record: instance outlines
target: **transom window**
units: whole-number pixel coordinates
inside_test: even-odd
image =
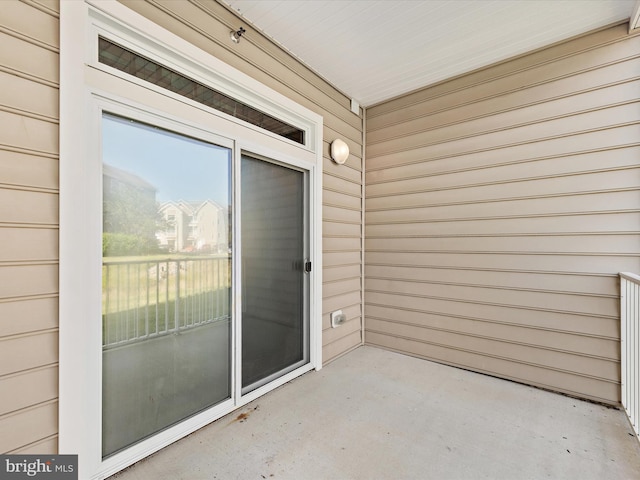
[[[99,62],[193,100],[256,126],[260,127],[297,143],[305,144],[304,131],[275,118],[168,68],[120,46],[102,37],[99,37]]]

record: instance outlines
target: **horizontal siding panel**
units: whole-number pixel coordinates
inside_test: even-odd
[[[426,203],[410,205],[411,200],[418,202],[418,198],[407,199],[400,195],[368,200],[370,207],[366,217],[372,221],[384,221],[385,217],[391,219],[398,219],[412,214],[414,218],[421,218],[425,220],[436,219],[440,220],[453,219],[472,213],[477,217],[493,217],[539,215],[552,214],[564,214],[573,212],[625,210],[636,203],[640,206],[640,188],[631,190],[595,192],[575,195],[562,195],[562,199],[556,196],[546,197],[533,197],[518,199],[492,200],[481,202],[474,202],[474,210],[469,213],[469,204],[464,202],[449,204],[428,204],[430,199],[428,194],[424,194],[421,199]]]
[[[327,267],[323,268],[323,282],[325,283],[342,280],[355,278],[357,277],[359,278],[361,274],[361,269],[360,265],[345,265],[347,266]]]
[[[57,124],[23,116],[7,112],[0,111],[0,123],[3,127],[0,131],[0,145],[4,145],[18,149],[23,149],[45,153],[54,154],[58,154],[58,140],[59,130]]]
[[[367,306],[372,305],[390,308],[409,309],[414,311],[432,314],[477,318],[502,323],[541,328],[569,333],[576,333],[609,338],[614,340],[618,338],[619,322],[615,318],[600,316],[589,316],[564,312],[552,311],[541,305],[536,309],[528,309],[499,305],[495,305],[472,302],[462,299],[453,300],[423,297],[409,298],[405,296],[373,292],[368,292],[365,297]]]
[[[383,117],[374,117],[371,122],[380,126],[368,133],[367,142],[377,143],[414,132],[418,132],[492,115],[502,112],[515,112],[526,107],[553,102],[558,100],[571,99],[587,93],[598,92],[610,85],[619,85],[633,81],[640,73],[640,58],[634,57],[628,60],[615,63],[567,77],[527,87],[514,92],[499,94],[499,96],[439,111],[424,110],[420,116],[412,118],[408,116],[388,125],[382,125],[379,120]],[[585,109],[582,105],[577,109]],[[557,111],[552,115],[558,115]]]
[[[349,161],[343,165],[339,165],[334,162],[326,155],[323,159],[323,172],[327,175],[332,175],[360,185],[362,174],[359,168],[354,168],[349,165],[353,158],[352,156],[349,157]],[[362,164],[359,160],[357,164]]]
[[[323,346],[322,353],[323,364],[325,365],[350,350],[357,347],[362,344],[362,338],[361,331],[358,330],[348,335],[344,336],[333,342]]]
[[[478,219],[473,217],[452,219],[445,221],[428,221],[417,223],[368,223],[365,236],[404,236],[463,235],[471,233],[475,235],[516,234],[563,233],[567,232],[582,233],[634,232],[640,222],[640,212],[635,211],[627,212],[614,212],[594,214],[590,213],[570,215],[553,215],[505,218],[492,218]],[[474,214],[471,208],[469,213]]]
[[[453,190],[461,190],[459,202],[467,200],[471,194],[482,200],[488,200],[498,198],[515,198],[519,196],[543,196],[596,191],[604,186],[614,189],[638,188],[639,180],[634,177],[640,170],[637,166],[614,166],[609,169],[597,169],[584,171],[572,170],[557,172],[551,170],[548,175],[543,176],[534,174],[538,166],[534,164],[524,164],[516,166],[492,168],[480,171],[467,171],[449,174],[405,179],[370,185],[371,195],[395,195],[402,191],[409,192]],[[603,181],[601,184],[594,183],[594,179],[601,177]],[[442,198],[444,194],[434,194],[434,200]],[[514,187],[520,187],[520,195],[514,191]],[[622,180],[625,175],[633,177],[626,181]],[[579,189],[584,182],[586,188]]]
[[[0,217],[3,222],[10,223],[45,224],[58,224],[58,194],[11,189],[0,187]]]
[[[11,432],[11,435],[0,435],[0,452],[10,452],[38,441],[57,434],[58,422],[58,406],[57,402],[51,401],[11,414],[0,417],[0,431],[5,432]]]
[[[612,275],[622,271],[640,271],[640,254],[623,256],[619,255],[573,255],[569,254],[547,255],[543,254],[535,255],[525,253],[517,254],[489,254],[482,252],[451,252],[447,251],[435,253],[374,252],[365,252],[366,263],[370,263],[409,266],[410,265],[458,268],[501,269],[514,269],[544,272],[579,273],[604,273]]]
[[[2,337],[57,328],[58,324],[58,297],[48,297],[42,298],[23,299],[19,301],[0,301],[0,337]]]
[[[4,266],[0,265],[0,299],[4,299],[14,297],[20,297],[57,294],[58,290],[58,267],[55,263],[45,265],[20,265]]]
[[[40,455],[47,454],[58,454],[58,435],[54,435],[18,448],[7,453],[18,455],[29,455],[36,454]]]
[[[366,279],[365,284],[365,294],[372,292],[377,292],[395,295],[446,299],[454,301],[458,299],[464,299],[465,301],[517,307],[534,308],[541,308],[590,315],[598,315],[614,317],[618,314],[619,299],[615,297],[606,297],[545,292],[507,290],[493,287],[477,286],[462,286],[450,284],[444,285],[436,283],[413,282],[394,280]]]
[[[17,374],[0,377],[0,416],[14,411],[57,398],[58,392],[58,369],[55,365],[22,372]]]
[[[604,403],[615,404],[619,403],[619,384],[590,376],[579,376],[567,371],[546,368],[525,363],[517,363],[512,360],[483,355],[473,352],[456,350],[449,347],[430,344],[411,339],[393,337],[372,332],[366,332],[367,344],[373,345],[444,363],[461,367],[483,373],[494,375],[520,382],[574,395]]]
[[[0,20],[0,27],[11,30],[34,40],[52,48],[57,48],[59,44],[59,24],[57,18],[22,2],[15,0],[5,0],[3,3],[3,14]]]
[[[367,194],[374,196],[396,195],[404,191],[408,194],[431,191],[434,202],[443,202],[481,200],[487,200],[503,198],[517,198],[523,196],[544,196],[564,194],[575,194],[584,192],[597,191],[605,185],[612,189],[637,189],[640,185],[640,168],[618,170],[543,178],[525,179],[516,179],[512,182],[492,183],[476,185],[472,184],[456,184],[455,179],[460,176],[451,175],[432,181],[421,179],[400,181],[373,185],[367,187]]]
[[[27,0],[30,4],[34,6],[38,6],[39,8],[57,18],[59,16],[60,8],[60,0]]]
[[[323,204],[332,206],[336,207],[340,207],[350,209],[360,210],[362,201],[360,196],[355,196],[339,192],[328,190],[323,191]]]
[[[328,221],[337,221],[346,222],[354,224],[361,224],[362,218],[361,211],[357,210],[349,210],[342,208],[324,205],[323,206],[323,220]]]
[[[353,335],[354,336],[361,335],[361,322],[359,317],[354,319],[348,320],[343,324],[336,328],[328,328],[323,334],[323,347],[331,344],[339,340],[344,337]]]
[[[368,186],[375,184],[406,179],[434,177],[434,181],[439,181],[443,176],[452,175],[464,175],[460,178],[462,183],[465,175],[474,183],[491,181],[496,182],[507,179],[539,177],[540,172],[544,172],[545,176],[569,174],[581,172],[600,171],[604,168],[611,169],[637,166],[637,159],[640,154],[640,146],[635,146],[610,150],[601,150],[567,156],[560,159],[556,157],[527,159],[520,161],[508,161],[500,163],[492,163],[490,159],[479,156],[468,156],[437,160],[371,172],[367,176]]]
[[[8,185],[17,185],[58,190],[58,171],[59,163],[57,159],[49,157],[38,156],[29,154],[0,149],[0,183]]]
[[[334,311],[346,308],[352,306],[360,305],[361,299],[361,295],[360,291],[354,291],[352,292],[342,293],[338,295],[330,297],[325,297],[323,303],[323,314],[327,314]]]
[[[361,242],[360,238],[355,237],[334,237],[328,236],[323,239],[323,247],[324,251],[359,251],[361,247]]]
[[[323,234],[326,236],[344,236],[359,237],[361,234],[361,225],[359,224],[340,222],[323,221]]]
[[[0,338],[0,376],[9,374],[56,363],[58,360],[58,335],[56,331],[33,332],[35,333],[11,337]]]
[[[617,87],[615,93],[609,92],[612,100],[626,103],[621,105],[604,107],[602,97],[598,98],[597,105],[590,105],[597,101],[585,99],[585,104],[577,103],[585,111],[573,112],[559,111],[556,118],[547,119],[547,117],[533,119],[528,123],[512,112],[461,124],[419,133],[372,145],[367,147],[368,155],[373,157],[399,151],[423,148],[425,153],[430,156],[436,156],[442,153],[442,144],[455,141],[455,146],[450,145],[446,147],[450,153],[455,154],[502,145],[506,145],[536,141],[547,138],[566,135],[638,121],[640,117],[640,103],[634,102],[633,90],[637,89],[637,83],[624,85],[628,88]],[[529,119],[531,114],[542,116],[539,112],[517,112]],[[589,111],[589,106],[599,109]],[[566,110],[570,107],[562,105]]]
[[[323,267],[335,267],[349,265],[360,265],[361,261],[361,254],[358,250],[358,252],[325,252],[323,255]]]
[[[365,249],[369,251],[411,251],[420,252],[445,251],[476,251],[506,253],[510,252],[549,253],[567,252],[576,253],[613,253],[618,254],[635,253],[640,242],[640,232],[633,234],[589,235],[517,236],[513,237],[496,235],[492,237],[475,236],[457,237],[400,238],[391,236],[383,238],[367,238],[365,242]]]
[[[461,203],[485,202],[503,199],[508,200],[521,198],[577,195],[596,192],[605,185],[610,186],[610,190],[638,190],[640,183],[640,168],[599,172],[594,172],[545,178],[523,179],[516,179],[512,182],[504,181],[500,183],[466,184],[455,186],[454,178],[450,177],[443,178],[441,187],[435,187],[436,181],[422,183],[418,180],[402,181],[371,186],[371,195],[378,197],[393,196],[400,194],[404,190],[409,195],[419,193],[431,193],[432,202],[451,203],[457,201]],[[625,204],[625,208],[620,211],[629,211],[638,206]],[[606,211],[611,211],[610,207],[601,210]],[[460,218],[474,218],[468,215]],[[584,210],[579,213],[590,213]]]
[[[357,197],[361,195],[362,188],[360,179],[358,182],[347,180],[335,175],[330,175],[324,172],[323,181],[324,192],[333,191]]]
[[[379,322],[395,323],[411,325],[428,330],[438,330],[513,342],[568,352],[605,358],[616,361],[620,359],[620,345],[618,341],[610,338],[606,338],[562,332],[528,326],[503,323],[470,317],[466,318],[449,315],[426,313],[371,305],[365,307],[365,313],[367,320],[367,328],[383,332],[383,327],[376,328]],[[394,328],[391,333],[396,333]]]
[[[367,321],[368,332],[413,339],[419,341],[436,345],[446,345],[455,350],[465,350],[483,355],[498,355],[504,359],[549,368],[556,368],[560,364],[564,370],[581,375],[585,375],[615,382],[619,382],[619,368],[616,361],[585,355],[579,355],[551,349],[534,347],[522,343],[518,344],[505,341],[438,330],[430,330],[411,325],[386,322],[372,319]]]
[[[0,243],[3,247],[0,251],[0,262],[14,261],[19,260],[28,261],[51,260],[57,260],[58,256],[58,229],[30,228],[0,228]]]
[[[57,119],[59,110],[58,89],[47,85],[27,80],[23,78],[0,71],[0,83],[3,87],[0,91],[0,108],[6,109],[7,108],[24,112],[27,114],[36,115]]]
[[[42,81],[50,85],[57,85],[59,81],[59,54],[34,44],[0,31],[0,44],[4,46],[0,51],[0,64],[3,70],[7,69],[11,72],[17,72],[38,81]]]
[[[640,190],[627,190],[621,192],[573,195],[535,199],[478,202],[473,210],[469,209],[471,201],[460,205],[450,205],[392,209],[367,212],[366,219],[372,226],[387,225],[443,223],[454,222],[469,222],[486,220],[501,226],[502,230],[496,230],[496,233],[507,234],[510,223],[520,223],[524,220],[549,219],[551,227],[554,218],[616,215],[625,215],[637,209],[629,209],[640,197]],[[404,238],[406,235],[395,235],[392,229],[381,235],[368,234],[368,239],[389,238]],[[595,224],[593,231],[589,230],[589,224],[581,226],[578,231],[597,234],[601,230]],[[562,233],[555,230],[549,232],[539,231],[540,236],[546,233]],[[443,230],[438,236],[446,237],[447,233]],[[579,208],[581,199],[585,208]],[[425,236],[416,232],[415,237]],[[621,199],[629,199],[622,203]],[[474,236],[471,232],[467,236]],[[490,235],[492,232],[483,232]]]
[[[535,222],[537,218],[574,217],[593,215],[625,215],[638,211],[633,207],[640,198],[640,189],[633,187],[616,190],[560,195],[551,195],[540,197],[511,198],[479,200],[475,202],[466,199],[458,203],[446,203],[422,206],[377,208],[367,213],[366,219],[373,225],[396,224],[462,221],[489,220],[530,220]],[[391,203],[409,203],[413,201],[425,200],[428,195],[411,195],[412,199],[404,199],[400,196],[386,198]],[[601,230],[597,226],[591,232],[596,233]],[[546,233],[539,230],[540,235]],[[619,232],[608,230],[615,234]],[[630,232],[637,231],[633,228]],[[380,201],[374,202],[379,205]]]
[[[609,121],[616,122],[610,127],[599,131],[583,132],[577,131],[570,135],[539,139],[533,142],[511,145],[502,142],[481,148],[474,148],[475,142],[467,142],[470,149],[449,150],[450,145],[445,144],[421,147],[411,150],[402,150],[388,155],[372,156],[367,156],[367,180],[373,171],[392,167],[442,159],[450,159],[452,168],[456,168],[460,165],[492,165],[498,163],[538,159],[552,156],[561,157],[594,151],[610,149],[632,145],[637,145],[640,134],[640,125],[636,123],[628,125],[617,123],[616,119],[612,117]]]
[[[443,284],[454,283],[468,285],[490,286],[508,288],[541,290],[558,292],[606,295],[617,298],[619,291],[618,278],[614,275],[592,275],[540,273],[529,272],[484,270],[441,268],[434,268],[410,266],[395,266],[379,265],[368,263],[367,268],[367,279],[390,279],[412,281],[439,282]]]
[[[360,277],[355,277],[357,278],[352,278],[343,280],[339,280],[323,284],[323,297],[325,298],[332,297],[343,294],[349,292],[360,292],[361,287],[360,284]]]

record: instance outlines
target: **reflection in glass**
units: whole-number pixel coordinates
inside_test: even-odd
[[[230,322],[231,314],[230,203],[231,153],[228,149],[111,115],[103,115],[103,266],[102,270],[103,390],[102,454],[108,456],[225,399],[230,398]]]

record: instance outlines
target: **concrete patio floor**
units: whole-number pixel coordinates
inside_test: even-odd
[[[331,363],[319,372],[311,372],[279,388],[112,477],[117,480],[292,479],[577,479],[640,479],[640,446],[623,411],[502,380],[371,347],[361,347]]]

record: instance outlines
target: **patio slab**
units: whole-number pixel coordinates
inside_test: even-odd
[[[311,372],[279,388],[112,477],[117,480],[282,479],[597,479],[640,479],[640,445],[622,411],[507,381],[371,347],[360,347],[317,372]]]

